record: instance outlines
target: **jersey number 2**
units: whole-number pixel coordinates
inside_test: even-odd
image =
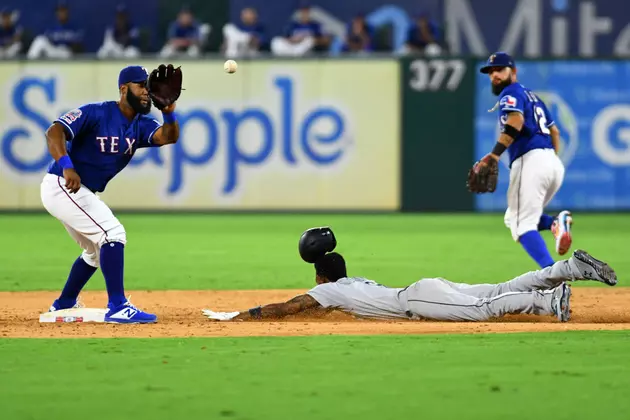
[[[535,105],[538,101],[537,96],[531,92],[526,90],[525,92],[529,100],[534,103],[534,112],[534,116],[539,127],[542,133],[549,135],[550,131],[547,125],[547,121],[544,110],[542,107]]]
[[[534,109],[535,117],[540,129],[542,133],[546,134],[550,134],[550,130],[547,126],[547,120],[544,111],[541,107],[535,105]]]

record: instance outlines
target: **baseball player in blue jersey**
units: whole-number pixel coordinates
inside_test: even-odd
[[[83,251],[74,263],[60,297],[50,306],[50,312],[77,306],[79,293],[99,266],[105,279],[108,296],[108,311],[105,316],[105,322],[120,323],[153,323],[157,321],[156,315],[144,312],[131,304],[125,296],[123,279],[126,236],[125,229],[109,208],[97,195],[130,161],[137,149],[176,143],[179,137],[179,126],[174,111],[181,91],[182,69],[161,65],[150,74],[142,66],[130,66],[121,70],[118,78],[119,100],[87,104],[61,115],[46,131],[48,149],[54,160],[49,167],[41,185],[41,199],[46,210],[61,222]],[[152,103],[162,112],[164,124],[148,116]]]
[[[565,171],[564,166],[557,154],[560,142],[560,134],[546,105],[536,94],[517,81],[517,72],[514,60],[505,52],[497,52],[489,57],[486,64],[480,71],[488,75],[492,85],[492,92],[500,98],[497,104],[500,114],[499,121],[501,132],[498,141],[492,151],[475,164],[469,173],[468,187],[470,191],[477,193],[494,192],[498,175],[498,162],[502,154],[507,150],[510,168],[510,179],[507,197],[508,206],[505,216],[505,224],[511,231],[513,239],[520,243],[541,268],[552,266],[554,262],[539,231],[544,230],[551,230],[555,238],[557,254],[564,255],[570,249],[572,242],[571,230],[572,216],[568,210],[561,211],[556,217],[544,214],[544,208],[552,199],[562,185]]]

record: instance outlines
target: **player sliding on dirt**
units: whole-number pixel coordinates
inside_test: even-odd
[[[594,280],[613,286],[617,283],[616,273],[607,264],[594,258],[582,250],[575,251],[572,257],[540,270],[529,272],[504,283],[471,285],[451,282],[442,278],[428,278],[422,279],[405,288],[391,288],[361,277],[348,277],[345,262],[341,255],[333,251],[336,246],[336,239],[330,228],[311,228],[302,234],[299,244],[300,255],[306,262],[314,263],[317,287],[286,302],[267,305],[250,309],[244,312],[214,312],[210,310],[202,311],[208,318],[220,321],[262,319],[275,319],[316,309],[337,309],[360,317],[388,319],[405,318],[417,320],[458,321],[484,321],[510,314],[555,315],[562,322],[569,321],[571,288],[564,282],[583,280]]]

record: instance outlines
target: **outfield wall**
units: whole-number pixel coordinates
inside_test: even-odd
[[[242,61],[237,73],[229,76],[222,71],[222,60],[182,61],[185,89],[177,105],[183,132],[178,145],[138,152],[129,166],[110,185],[101,197],[115,209],[180,210],[266,210],[503,211],[508,172],[503,165],[498,190],[494,195],[473,196],[464,189],[468,167],[491,148],[496,138],[497,115],[486,111],[495,104],[486,78],[477,72],[479,62],[466,58],[425,59],[378,59],[272,60]],[[620,61],[555,61],[551,62],[519,61],[520,79],[546,99],[563,134],[562,158],[567,166],[566,183],[551,206],[585,210],[630,210],[630,87],[630,64]],[[123,63],[88,61],[66,62],[0,62],[0,210],[40,210],[39,184],[49,160],[43,132],[55,117],[83,103],[117,98],[116,78]],[[148,61],[141,63],[150,69],[159,63]]]

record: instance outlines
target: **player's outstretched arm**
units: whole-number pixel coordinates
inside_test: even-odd
[[[277,303],[266,305],[261,307],[253,308],[246,312],[241,313],[233,319],[238,320],[269,319],[275,319],[282,318],[286,316],[296,314],[320,307],[321,305],[311,296],[306,294],[297,296],[286,302],[282,303]]]
[[[173,114],[176,104],[174,103],[161,110],[164,116],[164,123],[155,133],[153,137],[153,143],[160,146],[164,145],[173,144],[177,142],[179,138],[179,133],[180,131],[179,124],[176,119],[172,118],[168,118],[168,116]]]

